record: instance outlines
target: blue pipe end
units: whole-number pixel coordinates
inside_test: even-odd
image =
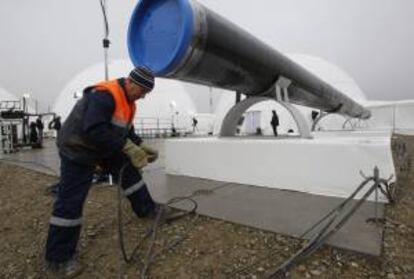
[[[127,40],[129,54],[133,64],[136,66],[145,66],[149,68],[158,76],[163,76],[174,70],[184,58],[187,50],[190,46],[194,30],[193,17],[194,17],[192,8],[188,0],[141,0],[134,9],[129,25]]]

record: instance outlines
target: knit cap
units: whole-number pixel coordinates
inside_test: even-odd
[[[154,88],[154,75],[152,71],[145,67],[139,66],[132,70],[129,75],[129,79],[134,83],[143,87],[150,91]]]

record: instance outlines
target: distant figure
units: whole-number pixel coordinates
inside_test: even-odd
[[[58,132],[61,128],[61,117],[59,116],[55,116],[57,117],[54,117],[52,121],[48,124],[48,128],[51,130],[53,129],[57,131]]]
[[[272,118],[270,123],[272,127],[275,138],[276,137],[278,136],[277,128],[279,125],[279,118],[276,112],[276,110],[272,110]]]
[[[195,133],[197,127],[198,121],[195,117],[192,117],[192,121],[193,133]]]
[[[315,121],[319,115],[319,112],[314,110],[312,110],[311,115],[312,122],[316,122]]]
[[[39,139],[38,136],[37,126],[35,122],[30,122],[29,129],[30,129],[29,134],[29,140],[31,144],[37,144]]]
[[[236,134],[239,135],[241,134],[242,129],[241,129],[244,122],[245,117],[243,114],[239,119],[237,123]]]
[[[44,125],[42,121],[42,116],[39,116],[36,120],[36,126],[38,130],[38,136],[39,134],[38,143],[38,147],[41,148],[42,146],[43,139],[43,135]]]
[[[171,137],[178,137],[179,135],[176,128],[173,126],[171,128]]]

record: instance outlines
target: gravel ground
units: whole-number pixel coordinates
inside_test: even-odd
[[[187,237],[172,249],[159,254],[149,268],[147,278],[260,278],[269,270],[280,265],[305,244],[304,241],[278,234],[259,230],[203,216],[189,216],[171,224],[159,228],[154,246],[155,253],[185,235]],[[414,137],[397,136],[393,140],[394,157],[398,160],[398,170],[397,205],[386,207],[386,216],[383,253],[381,257],[372,257],[331,247],[325,246],[290,271],[288,278],[414,278],[414,165]],[[53,198],[45,193],[46,186],[56,183],[57,178],[0,162],[0,212],[2,219],[0,226],[1,239],[0,246],[0,278],[45,278],[43,267],[43,252]],[[132,262],[128,264],[123,263],[118,243],[116,188],[108,186],[96,186],[91,189],[84,211],[84,224],[79,247],[79,258],[86,268],[80,278],[139,278],[149,241],[145,242]],[[143,237],[152,224],[152,220],[138,219],[133,216],[128,204],[123,202],[124,229],[128,254]]]

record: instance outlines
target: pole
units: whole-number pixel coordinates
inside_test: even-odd
[[[26,139],[27,141],[26,134],[26,115],[25,117],[26,109],[26,99],[24,95],[23,97],[23,113],[22,126],[22,130],[23,144],[26,144]]]
[[[109,26],[107,16],[107,4],[106,0],[100,0],[101,7],[103,15],[104,21],[104,39],[102,40],[104,52],[104,61],[105,81],[109,80],[109,66],[108,68],[109,60],[109,48],[110,44],[109,35]]]
[[[210,114],[213,113],[213,100],[212,91],[212,87],[209,87],[209,112]]]
[[[236,92],[236,98],[235,102],[236,104],[240,102],[241,100],[241,92],[237,91]]]

